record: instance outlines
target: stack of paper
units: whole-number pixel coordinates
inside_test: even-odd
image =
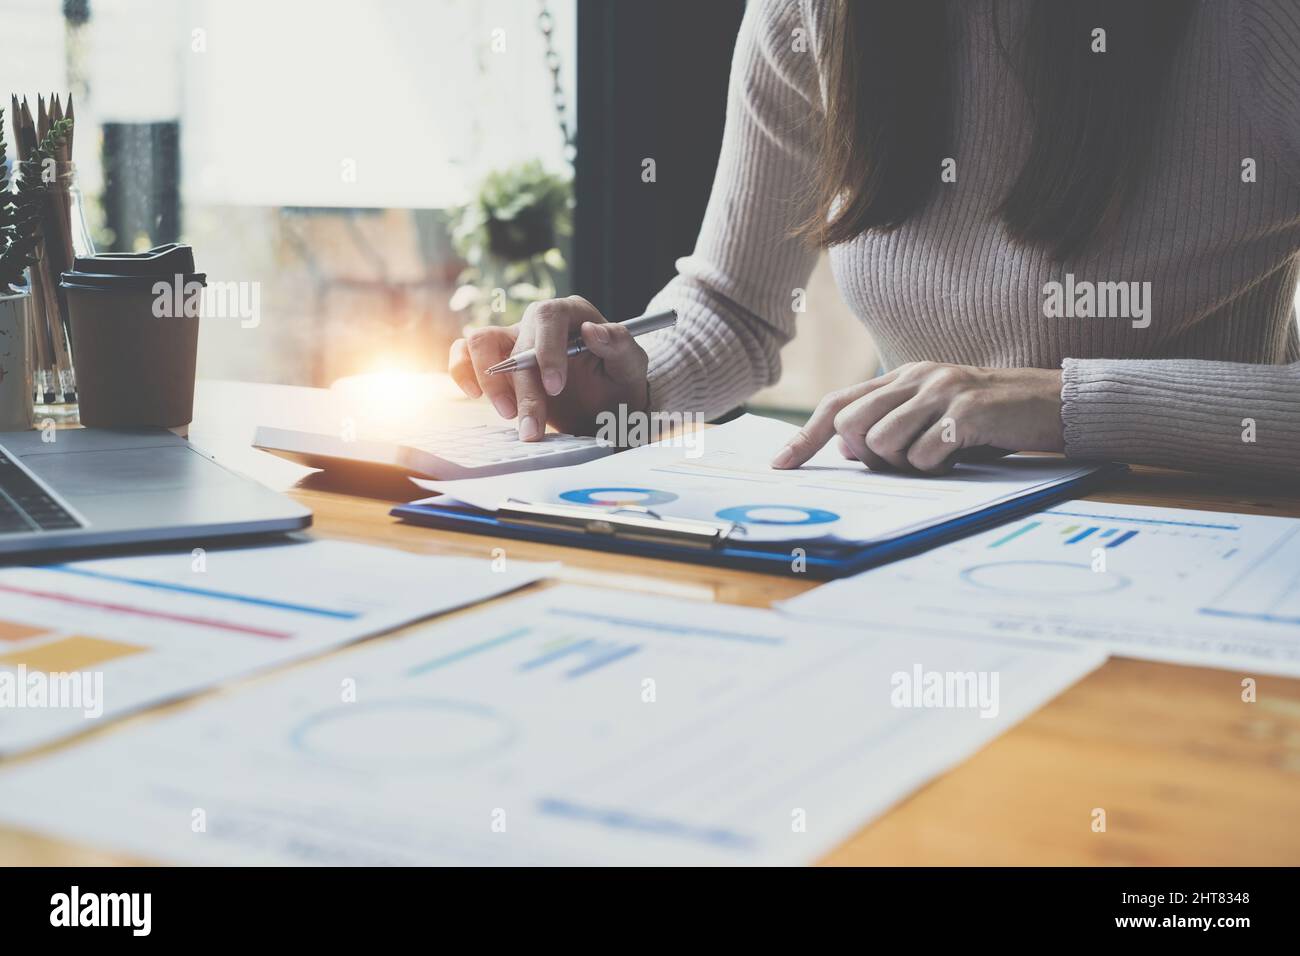
[[[959,626],[901,632],[792,621],[772,612],[564,586],[502,603],[401,638],[350,651],[156,722],[129,728],[0,774],[0,821],[161,860],[218,863],[676,864],[799,863],[812,861],[905,795],[967,757],[1099,664],[1100,652],[1075,645],[1037,646],[1015,638],[970,640]]]
[[[253,548],[236,547],[0,570],[0,752],[8,752],[93,728],[109,719],[276,664],[303,657],[428,616],[512,590],[543,576],[545,566],[520,563],[494,568],[489,561],[419,556],[398,551],[334,541],[296,541]]]
[[[487,478],[444,481],[419,479],[416,484],[485,510],[495,510],[507,499],[610,507],[640,506],[674,517],[736,522],[748,542],[837,540],[859,543],[884,541],[974,513],[1090,474],[1097,466],[1051,458],[1016,456],[986,463],[959,465],[949,477],[937,478],[872,472],[828,446],[800,469],[784,471],[771,468],[770,460],[798,429],[781,421],[748,415],[727,424],[695,433],[688,440],[670,439],[582,465]]]

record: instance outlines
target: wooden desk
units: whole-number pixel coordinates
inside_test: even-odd
[[[1258,676],[1258,702],[1242,703],[1242,673],[1114,659],[954,770],[933,781],[848,840],[825,860],[829,864],[1200,865],[1300,865],[1300,681]],[[204,381],[200,387],[191,438],[233,467],[290,493],[315,511],[315,534],[429,553],[486,556],[503,544],[516,559],[563,560],[562,580],[762,607],[815,586],[812,582],[423,529],[399,524],[386,515],[393,499],[342,493],[302,468],[248,448],[253,426],[271,414],[289,414],[314,398],[310,389]],[[1093,498],[1109,501],[1300,517],[1300,494],[1237,487],[1184,474],[1138,469]],[[16,864],[96,864],[138,861],[10,830],[0,830],[0,862]],[[1107,811],[1107,832],[1091,832],[1091,811],[1098,806]],[[134,721],[157,719],[158,710],[96,731],[109,734]],[[482,414],[476,406],[460,405],[454,414]]]

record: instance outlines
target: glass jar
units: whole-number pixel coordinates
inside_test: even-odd
[[[48,419],[62,423],[75,422],[78,416],[76,386],[66,299],[58,287],[61,271],[72,267],[73,257],[95,255],[95,247],[86,221],[84,198],[78,183],[75,162],[55,162],[51,187],[52,220],[62,228],[46,231],[38,261],[32,270],[34,336],[37,340],[37,365],[34,376],[34,415],[38,423]]]

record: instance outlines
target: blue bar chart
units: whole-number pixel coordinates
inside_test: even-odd
[[[524,672],[535,670],[553,665],[566,668],[565,677],[569,679],[578,678],[631,655],[640,650],[640,645],[620,643],[589,638],[569,638],[560,640],[557,645],[518,665],[517,670]]]
[[[1069,524],[1056,530],[1064,545],[1073,545],[1092,539],[1093,542],[1105,541],[1104,548],[1116,548],[1131,540],[1140,533],[1138,529],[1113,527],[1104,528],[1098,525]],[[1045,526],[1045,521],[1033,520],[1018,526],[1008,533],[991,541],[986,547],[994,550]]]
[[[1028,535],[1056,534],[1064,546],[1083,544],[1113,549],[1123,546],[1144,533],[1185,538],[1224,540],[1235,537],[1240,530],[1239,526],[1229,523],[1198,522],[1169,519],[1143,519],[1117,515],[1108,521],[1108,516],[1056,510],[1043,513],[992,536],[985,547],[992,549],[1002,548]]]

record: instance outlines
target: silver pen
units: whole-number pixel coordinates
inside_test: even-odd
[[[675,309],[662,312],[639,316],[625,321],[619,324],[635,337],[672,326],[676,323],[678,317]],[[537,366],[537,357],[535,349],[526,349],[488,368],[487,374],[497,374],[532,369]],[[566,350],[566,355],[571,357],[589,351],[579,335],[572,337]]]

